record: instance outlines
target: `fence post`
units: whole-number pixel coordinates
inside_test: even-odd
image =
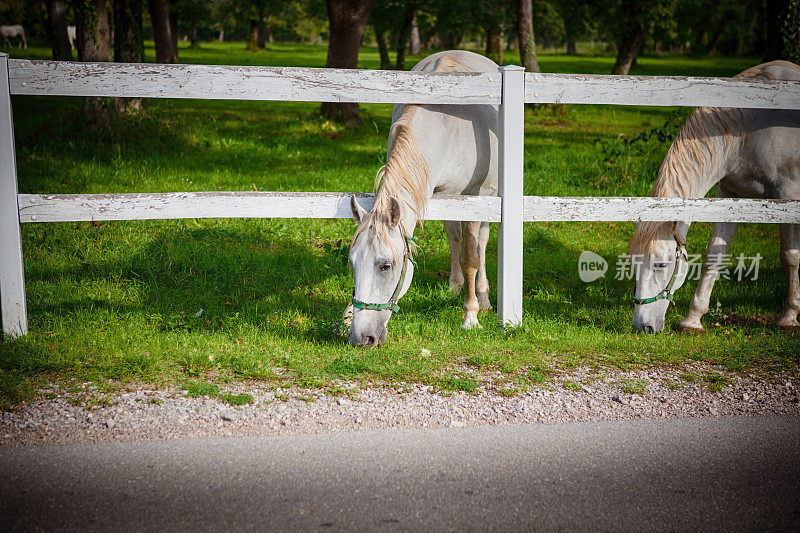
[[[499,231],[498,256],[498,315],[503,325],[519,325],[522,320],[523,233],[524,110],[524,68],[517,66],[506,66],[500,68],[502,76],[502,102],[500,106],[499,127],[499,194],[501,198],[501,222]]]
[[[18,192],[14,140],[14,133],[10,92],[8,64],[8,55],[0,52],[0,309],[2,313],[2,325],[4,334],[14,337],[27,334],[27,318],[20,223],[18,201]]]

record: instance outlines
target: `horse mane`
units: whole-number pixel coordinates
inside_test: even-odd
[[[413,210],[418,220],[423,220],[428,197],[430,174],[428,165],[417,144],[412,127],[415,116],[419,109],[419,105],[410,104],[405,106],[390,128],[391,146],[385,167],[378,172],[375,179],[373,190],[376,195],[374,207],[356,231],[353,241],[364,231],[373,227],[383,242],[393,243],[388,237],[388,228],[390,197],[396,198],[403,208]],[[476,71],[449,55],[444,55],[436,60],[434,72],[471,72]],[[400,228],[407,233],[414,228]],[[395,254],[400,252],[394,249]]]
[[[426,161],[418,147],[411,126],[419,105],[407,105],[400,116],[392,125],[390,135],[392,142],[386,165],[376,175],[373,190],[376,196],[373,208],[357,228],[353,238],[353,243],[362,232],[373,227],[381,241],[389,243],[396,255],[402,253],[388,236],[390,198],[395,197],[404,209],[412,209],[419,220],[423,218],[426,204],[429,179],[429,170]],[[405,233],[409,233],[407,228],[401,226],[401,230]]]
[[[696,197],[703,192],[697,189],[697,178],[712,166],[722,164],[721,158],[727,154],[726,147],[730,147],[736,137],[743,138],[745,134],[744,114],[739,108],[700,107],[695,110],[681,129],[663,161],[651,193],[652,197]],[[655,240],[664,224],[669,222],[650,221],[639,224],[629,244],[629,253],[645,253],[651,251]],[[777,78],[769,67],[783,67],[800,72],[800,67],[792,62],[778,60],[752,67],[735,76],[735,78],[751,79],[761,77],[772,80]],[[724,140],[724,145],[719,147],[720,140]]]

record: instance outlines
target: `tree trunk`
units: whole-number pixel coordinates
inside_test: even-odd
[[[499,65],[502,65],[502,53],[501,36],[500,27],[494,25],[487,28],[486,33],[487,46],[486,47],[486,55]]]
[[[174,63],[178,63],[178,42],[179,38],[178,17],[177,6],[173,3],[169,11],[169,17],[170,33],[171,37],[174,56]]]
[[[388,48],[385,36],[385,31],[379,29],[373,26],[379,51],[380,61],[380,69],[385,70],[391,69],[391,63],[390,58],[388,52]]]
[[[177,53],[174,47],[170,19],[169,8],[166,0],[148,0],[149,8],[152,22],[157,63],[177,63]]]
[[[220,27],[222,28],[219,29],[218,42],[223,43],[224,41],[224,28]]]
[[[398,40],[396,63],[396,70],[405,70],[405,58],[406,48],[410,38],[412,24],[415,16],[416,16],[417,6],[416,0],[407,0],[404,21],[399,33]]]
[[[409,50],[412,55],[419,55],[421,52],[421,46],[419,30],[418,23],[418,18],[415,10],[414,16],[412,22],[409,47]]]
[[[576,42],[574,38],[570,36],[567,36],[566,41],[566,54],[569,55],[577,55],[577,49]]]
[[[77,39],[78,59],[83,62],[109,62],[113,60],[111,41],[111,32],[105,0],[89,0],[74,3]],[[104,126],[108,124],[109,117],[108,110],[111,105],[111,99],[99,97],[84,97],[84,110],[90,124],[97,126]]]
[[[622,24],[617,38],[618,50],[616,60],[611,73],[624,75],[628,74],[643,44],[646,34],[646,25],[652,5],[641,0],[622,0],[620,10],[616,15]]]
[[[731,14],[724,17],[716,29],[709,43],[707,50],[707,54],[713,54],[728,24],[733,21],[737,18],[736,14]]]
[[[264,49],[269,41],[269,32],[267,24],[262,21],[260,23],[259,21],[258,30],[257,45],[259,49]]]
[[[329,20],[329,44],[326,67],[331,68],[348,68],[352,69],[357,67],[359,48],[372,6],[373,0],[327,0],[327,8]],[[349,125],[356,125],[361,124],[357,103],[344,103],[324,102],[321,107],[322,114],[330,118],[341,121]]]
[[[529,72],[540,72],[536,56],[532,14],[532,0],[518,0],[517,5],[517,38],[522,66]]]
[[[114,0],[113,4],[114,16],[114,61],[126,63],[139,63],[143,62],[144,48],[142,30],[142,0]],[[117,111],[123,114],[134,114],[142,110],[142,103],[140,98],[118,98],[115,100]]]
[[[784,54],[784,43],[782,39],[778,39],[773,36],[781,35],[786,13],[786,5],[792,1],[788,0],[766,0],[766,31],[765,48],[763,61],[766,62],[779,59],[789,59]]]
[[[610,74],[621,75],[627,75],[637,56],[644,39],[645,33],[643,25],[637,24],[636,28],[624,37],[619,47],[615,63]]]
[[[786,19],[786,23],[783,29],[784,58],[795,63],[800,63],[800,1],[796,0],[789,1],[788,13]]]
[[[195,20],[192,20],[190,24],[190,47],[195,48],[199,46],[197,23]]]
[[[258,20],[254,19],[250,19],[250,28],[247,47],[246,46],[246,50],[250,51],[254,51],[258,50],[259,31],[258,28]]]
[[[72,53],[67,31],[67,7],[64,0],[47,0],[46,4],[52,48],[52,59],[55,61],[72,61]]]

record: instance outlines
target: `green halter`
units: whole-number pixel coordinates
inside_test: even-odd
[[[632,291],[632,298],[635,305],[641,305],[653,303],[664,298],[669,301],[673,301],[675,292],[673,290],[677,277],[679,269],[679,263],[681,259],[688,261],[685,247],[686,243],[679,240],[676,235],[675,239],[677,243],[675,266],[671,277],[665,289],[655,296],[647,298],[638,298],[635,294],[635,285]]]
[[[405,252],[400,277],[397,285],[393,293],[388,302],[382,304],[365,302],[358,300],[353,296],[352,303],[355,308],[373,310],[390,310],[394,313],[400,313],[400,308],[398,302],[404,283],[407,270],[407,265],[410,261],[416,268],[416,264],[413,259],[411,251],[411,242],[416,243],[416,238],[407,236],[403,230],[403,235],[405,246]]]

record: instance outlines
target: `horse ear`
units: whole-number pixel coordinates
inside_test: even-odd
[[[351,195],[350,201],[350,205],[353,218],[356,224],[360,224],[363,219],[367,216],[367,211],[361,207],[356,200],[355,195]]]
[[[391,196],[389,198],[389,221],[391,227],[396,227],[400,221],[401,215],[401,207],[399,201],[395,197]]]

